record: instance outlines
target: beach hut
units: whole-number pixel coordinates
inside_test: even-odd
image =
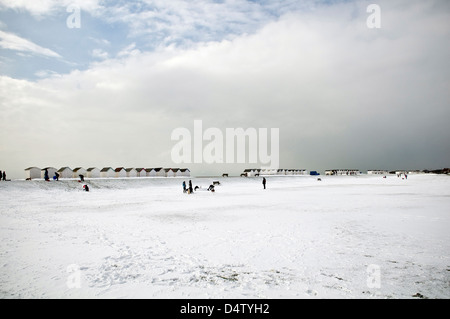
[[[84,175],[82,176],[87,177],[87,170],[83,168],[79,167],[78,167],[74,169],[73,170],[73,174],[72,178],[74,178],[78,179],[79,177],[79,175]]]
[[[156,177],[156,172],[154,168],[146,168],[145,171],[146,177]]]
[[[100,171],[99,169],[95,167],[92,167],[87,169],[87,177],[90,178],[100,178]]]
[[[174,177],[179,177],[181,175],[180,168],[172,168],[173,174],[174,172]]]
[[[130,178],[134,177],[138,177],[138,173],[136,169],[134,168],[127,168],[125,169],[126,173],[126,177]]]
[[[176,176],[186,177],[190,177],[191,174],[189,169],[185,168],[184,169],[180,169],[179,172],[180,173]],[[226,175],[228,178],[228,174],[223,174]]]
[[[166,175],[165,169],[161,168],[148,168],[150,169],[146,169],[147,173],[147,176],[152,177],[165,177]]]
[[[173,169],[169,168],[165,168],[164,170],[165,174],[165,177],[175,177],[175,171],[174,173]]]
[[[73,178],[73,170],[68,167],[62,167],[57,171],[59,175],[59,178]],[[52,177],[51,175],[50,177]]]
[[[146,172],[144,168],[136,168],[136,171],[137,177],[146,177]]]
[[[36,167],[30,167],[26,169],[25,170],[26,180],[39,179],[41,178],[41,169]]]
[[[118,178],[123,178],[127,177],[127,173],[125,169],[126,168],[120,167],[115,169],[115,177]]]
[[[46,167],[41,170],[41,178],[44,179],[45,171],[46,170],[48,171],[48,175],[50,179],[53,178],[53,177],[57,171],[57,169],[53,167]]]
[[[107,167],[103,168],[100,172],[100,176],[103,178],[111,178],[115,176],[115,171],[110,167]]]

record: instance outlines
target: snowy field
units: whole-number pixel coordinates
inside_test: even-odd
[[[82,192],[82,185],[75,181],[46,182],[40,181],[0,182],[0,298],[310,298],[450,298],[450,176],[410,175],[406,181],[395,176],[322,177],[322,182],[315,177],[268,177],[268,190],[262,190],[261,178],[216,178],[222,182],[215,193],[203,191],[192,195],[182,194],[182,179],[88,180],[91,192]],[[193,185],[207,187],[215,179],[193,179]]]

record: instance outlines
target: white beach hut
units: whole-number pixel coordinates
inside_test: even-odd
[[[175,177],[175,172],[170,168],[166,168],[164,169],[165,173],[165,177]]]
[[[36,167],[30,167],[26,169],[25,170],[26,179],[32,180],[33,179],[40,179],[41,177],[41,169]]]
[[[63,167],[58,170],[59,178],[65,178],[63,179],[69,178],[73,178],[73,170],[68,167]]]
[[[74,169],[73,170],[73,174],[72,178],[79,178],[79,175],[84,175],[82,176],[87,177],[87,170],[83,168],[79,167],[78,167]]]
[[[57,169],[53,167],[46,167],[41,170],[41,178],[44,179],[45,174],[45,170],[49,171],[48,172],[48,175],[51,180],[57,171]]]
[[[98,168],[94,167],[90,168],[88,168],[87,171],[87,177],[90,178],[100,178],[100,170]]]
[[[166,177],[166,173],[165,169],[161,168],[150,168],[145,170],[149,173],[147,173],[147,176],[152,177]]]
[[[181,173],[180,170],[180,168],[172,168],[173,174],[174,172],[174,177],[179,177]]]
[[[154,169],[156,173],[157,178],[158,177],[164,177],[166,176],[166,172],[164,168],[156,168]]]
[[[177,175],[177,176],[184,177],[190,177],[190,170],[186,168],[182,168],[184,169],[180,169]]]
[[[127,177],[127,173],[125,169],[126,168],[120,167],[115,169],[115,177],[118,178],[123,178]]]
[[[110,167],[107,167],[103,168],[100,172],[100,176],[103,178],[111,178],[115,176],[115,171]]]
[[[146,172],[144,168],[136,168],[136,171],[137,177],[146,177]]]
[[[125,169],[126,173],[126,177],[130,178],[137,177],[138,177],[138,173],[136,169],[134,168],[127,168]]]
[[[144,169],[145,171],[146,177],[156,177],[156,172],[154,168],[148,168]]]

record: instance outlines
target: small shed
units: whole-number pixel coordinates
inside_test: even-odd
[[[182,176],[180,170],[180,168],[172,168],[173,174],[174,172],[174,177],[178,177]]]
[[[178,176],[185,177],[190,177],[191,173],[190,175],[190,170],[186,168],[182,168],[184,169],[180,169],[179,172]],[[228,174],[223,174],[226,175],[227,175],[228,178]]]
[[[138,173],[136,169],[134,168],[127,168],[125,169],[126,173],[126,177],[130,178],[134,177],[138,177]]]
[[[148,168],[150,169],[146,169],[147,173],[147,176],[152,177],[164,177],[166,176],[165,169],[161,168]]]
[[[25,170],[26,180],[39,179],[41,178],[41,169],[36,167],[30,167],[26,169]]]
[[[136,168],[136,171],[137,177],[146,177],[146,172],[144,168]]]
[[[87,173],[86,174],[88,178],[100,178],[100,171],[99,169],[95,167],[92,167],[87,169]]]
[[[173,169],[169,168],[166,168],[164,169],[165,173],[165,177],[175,177],[175,171],[174,173]]]
[[[87,170],[83,168],[79,167],[78,167],[74,169],[73,170],[73,174],[72,178],[79,178],[79,175],[84,175],[82,176],[87,177]]]
[[[58,170],[59,178],[73,178],[73,170],[68,167],[63,167]]]
[[[120,167],[115,169],[115,177],[118,178],[123,178],[127,177],[127,173],[125,169],[126,168]]]
[[[110,167],[107,167],[103,168],[100,172],[100,176],[103,178],[111,178],[115,176],[115,171]]]
[[[45,173],[46,169],[48,171],[48,175],[50,179],[53,178],[53,177],[57,171],[57,169],[53,167],[46,167],[41,170],[41,178],[44,179],[45,177]]]

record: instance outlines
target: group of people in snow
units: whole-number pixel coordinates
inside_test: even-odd
[[[198,186],[195,187],[195,190],[192,185],[192,181],[190,180],[189,179],[189,183],[188,188],[185,181],[183,181],[182,185],[183,189],[183,193],[192,194],[196,191],[200,189],[200,187]],[[215,187],[212,183],[208,188],[207,191],[214,192],[215,192]]]
[[[183,181],[182,185],[183,189],[183,193],[193,194],[195,190],[196,191],[200,189],[200,188],[201,187],[197,186],[193,189],[191,180],[189,180],[189,183],[187,187],[186,181]],[[220,186],[220,183],[216,182],[215,182],[209,186],[206,190],[214,193],[215,191],[215,187],[214,183],[218,183]],[[266,189],[266,187],[267,181],[265,177],[263,177],[262,184],[263,184],[263,188]]]
[[[44,180],[48,182],[49,181],[50,181],[48,169],[45,169],[44,172]],[[55,174],[53,178],[55,181],[59,181],[60,174],[57,172],[55,172]],[[83,185],[83,191],[89,192],[89,188],[88,185]],[[84,182],[84,177],[83,175],[79,175],[80,180],[78,181],[80,182]]]
[[[0,169],[0,181],[6,181],[6,173],[4,170],[3,173]]]

